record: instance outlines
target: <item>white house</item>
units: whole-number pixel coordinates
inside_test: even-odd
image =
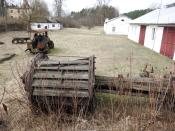
[[[173,58],[175,61],[175,54],[174,56],[175,48],[175,7],[172,7],[168,8],[163,8],[155,10],[132,21],[130,24],[128,36],[128,38],[136,42],[141,44],[150,49],[169,57],[169,58]]]
[[[126,16],[120,16],[115,18],[114,18],[110,20],[108,19],[105,20],[104,25],[104,31],[106,34],[113,35],[126,35],[128,34],[129,24],[131,21],[131,19]]]
[[[31,30],[40,30],[44,29],[53,30],[60,30],[62,27],[60,23],[31,23]]]

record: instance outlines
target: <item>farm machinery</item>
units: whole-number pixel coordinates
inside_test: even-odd
[[[49,53],[50,49],[53,49],[54,47],[54,42],[49,38],[48,34],[48,30],[32,30],[34,31],[30,31],[30,33],[33,32],[34,34],[33,38],[31,40],[31,37],[17,37],[13,38],[12,43],[13,44],[20,44],[27,43],[27,50],[26,48],[25,52],[28,51],[33,54],[35,54],[40,51],[47,53]]]
[[[53,49],[54,48],[54,44],[52,40],[50,40],[50,38],[48,36],[48,31],[46,30],[39,30],[37,31],[32,31],[34,32],[34,36],[31,42],[27,43],[27,47],[26,51],[30,51],[30,53],[36,54],[36,53],[41,51],[42,52],[49,53],[50,49]]]
[[[31,41],[30,37],[14,37],[12,40],[12,44],[22,44],[26,43],[31,42]]]
[[[57,108],[61,106],[68,107],[75,107],[78,109],[79,107],[91,110],[94,110],[96,101],[95,100],[96,93],[107,93],[121,95],[128,95],[133,96],[133,95],[143,96],[147,96],[150,94],[158,95],[158,99],[164,103],[170,102],[174,104],[174,100],[171,98],[174,98],[175,82],[175,78],[172,73],[167,75],[160,79],[156,79],[152,77],[142,75],[142,77],[133,78],[129,76],[125,77],[122,75],[118,75],[118,77],[99,76],[95,75],[95,56],[85,57],[67,57],[59,58],[55,60],[51,59],[44,53],[38,53],[32,60],[30,68],[24,74],[21,78],[22,78],[26,92],[28,92],[29,99],[34,107],[40,107],[41,109],[45,109],[49,106],[51,108]],[[152,73],[152,69],[149,73],[145,68],[143,74],[147,74]],[[162,96],[166,96],[162,100]]]

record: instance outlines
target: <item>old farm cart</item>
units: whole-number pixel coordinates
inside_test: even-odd
[[[83,57],[79,58],[75,57],[69,57],[66,61],[66,57],[62,60],[49,60],[47,56],[44,55],[46,54],[37,54],[33,60],[30,69],[23,76],[23,81],[25,84],[25,89],[30,93],[29,97],[32,103],[33,104],[40,107],[44,108],[48,106],[44,105],[47,103],[51,108],[55,108],[55,106],[60,106],[87,107],[90,109],[94,104],[94,92],[95,80],[95,76],[94,72],[95,68],[94,63],[95,65],[95,58],[94,56],[88,57]],[[60,58],[57,59],[61,59],[61,56]]]
[[[160,79],[145,77],[131,78],[120,75],[118,77],[98,76],[95,75],[95,56],[81,58],[71,57],[63,58],[62,61],[60,57],[55,60],[50,60],[45,54],[39,53],[33,58],[31,66],[29,70],[24,74],[22,78],[25,86],[25,90],[29,93],[29,98],[34,106],[38,106],[43,108],[48,107],[56,106],[76,107],[87,107],[90,109],[94,109],[95,105],[95,93],[111,93],[121,95],[130,95],[145,96],[152,95],[157,97],[161,103],[171,103],[170,105],[174,107],[175,82],[175,78],[173,74],[166,75]],[[69,58],[69,60],[65,59]]]

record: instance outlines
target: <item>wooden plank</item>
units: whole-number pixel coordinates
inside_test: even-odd
[[[39,70],[45,70],[58,71],[58,70],[63,71],[61,70],[66,71],[88,71],[89,70],[89,66],[87,65],[78,65],[74,66],[67,66],[61,67],[57,66],[43,67],[37,67],[34,69]]]
[[[86,91],[81,91],[67,90],[61,90],[47,89],[41,89],[43,90],[35,88],[32,95],[35,96],[51,96],[55,97],[53,96],[64,97],[81,97],[86,98],[84,97],[89,97],[89,93]]]
[[[0,56],[0,63],[1,63],[8,60],[13,59],[11,58],[15,57],[16,54],[3,54],[1,55]]]
[[[60,67],[59,70],[65,70],[78,71],[88,71],[89,70],[89,66],[87,65],[83,65],[79,66],[68,66]]]
[[[125,84],[130,82],[130,80],[133,84],[146,85],[158,85],[158,87],[161,83],[163,84],[167,84],[167,83],[166,81],[162,79],[161,81],[159,78],[159,80],[152,78],[134,78],[131,80],[128,78],[123,78],[121,79],[117,77],[111,77],[101,76],[103,77],[99,76],[96,76],[96,84],[101,85],[105,84],[108,85],[112,83],[113,83],[115,84],[120,82],[121,83]]]
[[[133,85],[131,89],[139,91],[143,91],[150,92],[150,91],[155,92],[165,92],[167,88],[168,87],[163,87],[149,86],[135,85]]]
[[[40,61],[42,62],[38,65],[43,66],[54,66],[63,65],[61,66],[68,65],[88,65],[88,61],[86,60],[81,60],[67,61],[55,61],[49,60],[47,61]]]
[[[94,93],[93,95],[93,90],[95,83],[95,78],[94,65],[94,56],[91,56],[89,59],[89,88],[90,96],[93,97]]]
[[[96,77],[96,89],[104,89],[108,90],[110,89],[114,90],[119,89],[126,90],[130,89],[129,90],[141,91],[146,92],[157,92],[157,93],[166,91],[168,89],[169,85],[168,83],[169,83],[167,79],[159,79],[159,80],[151,78],[134,78],[131,80],[132,84],[132,87],[130,84],[130,79],[126,78],[122,78],[120,81],[119,78],[115,77]]]
[[[60,68],[57,66],[53,66],[51,67],[36,67],[35,70],[51,70],[56,71]]]
[[[88,88],[88,82],[86,81],[66,81],[66,80],[62,82],[61,80],[46,80],[38,79],[40,80],[35,79],[33,82],[32,87],[47,88],[60,88],[71,89],[69,88],[76,89],[82,89],[87,90]]]
[[[43,79],[65,79],[80,80],[88,80],[88,74],[84,73],[68,73],[62,74],[59,72],[49,72],[47,73],[36,73],[34,74],[34,78]]]

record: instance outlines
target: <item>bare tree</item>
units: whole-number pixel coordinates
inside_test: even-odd
[[[112,1],[110,0],[97,0],[98,7],[99,6],[107,5]]]
[[[5,15],[5,11],[6,1],[4,0],[0,0],[0,16],[4,16]]]
[[[31,6],[32,6],[32,12],[34,15],[44,17],[42,16],[46,17],[49,17],[50,15],[47,4],[43,1],[42,2],[38,0],[34,0],[34,1]]]
[[[61,17],[62,13],[62,9],[64,0],[54,0],[54,4],[55,8],[56,12],[55,10],[55,14],[57,17]]]

